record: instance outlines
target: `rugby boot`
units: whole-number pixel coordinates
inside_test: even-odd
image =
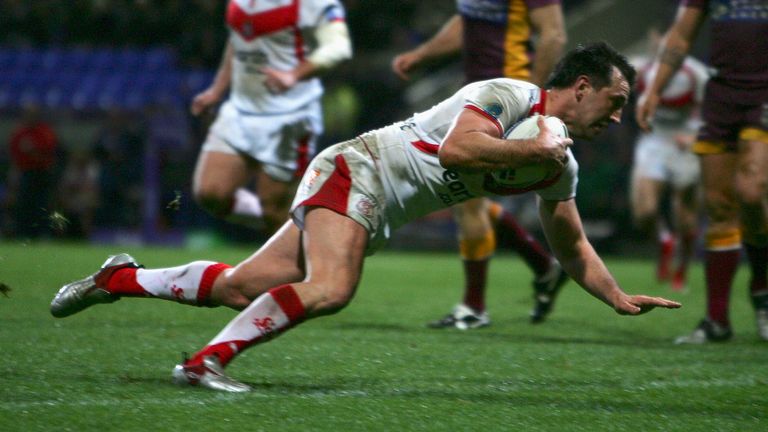
[[[187,365],[186,362],[176,365],[172,374],[174,384],[185,386],[200,386],[214,390],[228,392],[250,392],[252,388],[246,384],[237,381],[227,376],[219,360],[215,355],[203,357],[203,363],[199,365]]]
[[[465,330],[481,328],[490,325],[490,320],[486,311],[479,312],[463,304],[457,304],[449,314],[438,320],[427,323],[427,327],[438,329],[455,327],[460,330]]]
[[[708,318],[704,318],[699,324],[692,333],[678,337],[675,341],[675,344],[705,344],[711,342],[723,342],[732,338],[732,332],[730,328]]]
[[[70,316],[93,305],[101,303],[111,303],[117,301],[120,297],[110,293],[104,289],[108,280],[115,271],[125,268],[140,268],[134,258],[127,254],[122,253],[108,258],[99,271],[80,280],[64,285],[58,292],[51,303],[50,310],[52,315],[58,318]]]
[[[547,273],[533,281],[534,295],[534,306],[530,314],[532,323],[539,323],[544,321],[547,316],[552,310],[556,298],[561,288],[568,281],[568,275],[562,268],[558,261],[553,261],[552,266]]]

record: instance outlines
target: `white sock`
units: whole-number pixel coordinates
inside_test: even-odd
[[[146,291],[154,297],[176,301],[182,303],[196,305],[206,305],[213,282],[219,274],[230,266],[225,264],[209,261],[196,261],[182,266],[160,269],[138,269],[136,273],[136,281]]]
[[[257,298],[245,309],[232,320],[208,345],[213,345],[224,342],[235,341],[253,341],[272,333],[278,334],[290,324],[290,320],[271,293],[267,292]]]
[[[235,193],[233,209],[231,214],[243,217],[249,216],[255,218],[259,218],[263,216],[263,210],[258,196],[249,190],[244,188],[239,188]]]

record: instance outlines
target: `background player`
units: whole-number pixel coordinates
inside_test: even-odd
[[[465,78],[465,83],[499,77],[515,78],[543,85],[563,50],[566,40],[562,8],[559,0],[515,0],[492,2],[473,0],[457,0],[458,14],[452,16],[434,36],[416,48],[394,58],[392,68],[402,79],[408,79],[411,70],[429,60],[462,52]],[[531,317],[533,322],[541,322],[551,310],[555,295],[567,278],[560,265],[538,241],[530,234],[499,204],[487,199],[475,199],[458,205],[453,208],[459,231],[459,249],[463,259],[465,283],[463,300],[446,317],[428,324],[433,328],[456,327],[460,329],[478,328],[490,324],[485,302],[486,279],[489,260],[496,248],[497,237],[494,230],[520,254],[536,276],[533,283],[535,304]],[[536,35],[536,56],[531,52],[533,35]]]
[[[657,276],[658,281],[671,281],[672,288],[677,291],[684,290],[688,266],[694,252],[698,228],[699,177],[700,173],[698,158],[691,152],[696,130],[700,123],[699,110],[708,76],[706,66],[689,55],[662,92],[660,102],[652,123],[653,130],[641,134],[638,138],[635,149],[631,180],[631,208],[636,225],[651,238],[658,239],[659,249]],[[643,56],[631,60],[638,70],[638,91],[642,92],[645,86],[654,79],[653,57]],[[668,188],[670,193],[673,228],[671,232],[660,209],[661,198]],[[649,33],[649,47],[652,54],[657,51],[661,36],[657,29],[651,29]],[[677,265],[673,273],[670,266],[676,250]]]
[[[752,271],[749,287],[751,301],[755,310],[759,337],[768,341],[768,287],[766,269],[768,262],[768,225],[765,220],[768,197],[768,64],[765,60],[768,44],[768,1],[745,2],[736,0],[717,1],[695,0],[682,0],[673,23],[666,33],[656,60],[657,74],[639,100],[636,115],[641,127],[648,128],[661,99],[662,90],[682,63],[707,16],[711,17],[710,64],[716,71],[707,84],[702,110],[703,125],[693,149],[700,157],[707,217],[705,270],[707,290],[707,314],[693,332],[677,339],[678,343],[702,343],[727,340],[733,337],[728,312],[732,282],[738,266],[742,242]]]
[[[470,197],[504,192],[491,180],[490,172],[536,165],[543,169],[530,187],[540,194],[540,219],[550,244],[570,276],[586,290],[621,314],[639,314],[658,307],[677,308],[680,304],[661,298],[624,294],[586,238],[574,200],[578,166],[567,146],[573,142],[538,118],[539,133],[534,139],[502,140],[504,132],[521,119],[540,113],[560,117],[574,136],[592,138],[612,123],[618,122],[628,98],[635,72],[622,56],[603,43],[573,50],[558,66],[547,91],[525,82],[503,78],[470,84],[436,106],[409,119],[327,148],[313,160],[303,179],[292,208],[292,218],[259,251],[233,269],[221,263],[199,261],[172,268],[153,270],[139,268],[132,258],[124,253],[110,258],[98,273],[62,287],[50,306],[55,317],[68,316],[94,304],[114,301],[123,296],[150,296],[199,305],[225,305],[242,311],[203,349],[174,370],[175,382],[237,393],[251,388],[226,376],[223,369],[240,351],[271,339],[307,319],[339,312],[351,301],[360,280],[364,258],[380,248],[395,229],[413,219]]]
[[[271,233],[287,219],[289,206],[297,181],[314,153],[316,138],[322,131],[322,117],[320,99],[324,90],[316,75],[351,57],[352,51],[342,5],[338,0],[280,0],[276,2],[229,0],[226,15],[230,36],[219,68],[211,86],[196,96],[190,109],[195,116],[215,105],[231,90],[229,97],[220,109],[200,153],[194,175],[193,188],[196,201],[208,211],[227,220],[252,226],[265,226]],[[255,176],[256,194],[248,188]]]

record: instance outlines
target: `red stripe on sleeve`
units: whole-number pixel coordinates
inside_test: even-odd
[[[463,107],[465,108],[476,112],[481,115],[493,122],[499,132],[500,136],[503,135],[503,129],[498,119],[493,116],[484,110],[474,105],[468,104]]]

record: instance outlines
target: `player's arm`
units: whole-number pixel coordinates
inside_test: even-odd
[[[393,71],[404,80],[410,79],[408,73],[414,68],[425,61],[442,57],[458,53],[463,46],[463,20],[461,16],[456,14],[449,19],[434,36],[414,49],[401,54],[397,56],[393,59],[392,66]]]
[[[663,298],[640,295],[629,295],[621,289],[586,237],[574,199],[562,201],[539,200],[539,214],[544,233],[553,252],[571,278],[591,294],[613,308],[618,314],[635,315],[647,312],[655,307],[678,308],[681,304]]]
[[[317,75],[352,57],[352,46],[348,28],[346,22],[341,19],[330,19],[324,18],[314,31],[318,46],[307,56],[306,61],[301,62],[295,69],[287,71],[281,71],[268,67],[262,68],[265,75],[265,86],[272,91],[277,93],[285,91],[292,87],[298,82]]]
[[[192,115],[198,115],[211,106],[217,104],[224,96],[228,90],[231,81],[233,49],[231,41],[228,41],[226,46],[218,69],[213,81],[209,87],[194,97],[190,108]]]
[[[638,104],[636,112],[636,119],[640,127],[645,130],[650,130],[650,122],[656,110],[663,90],[680,66],[689,52],[692,44],[705,18],[705,13],[702,9],[693,7],[679,7],[675,20],[661,41],[653,66],[653,81],[648,84],[645,90],[638,100]]]
[[[440,164],[444,167],[462,172],[470,172],[489,171],[501,169],[513,169],[532,164],[554,164],[558,168],[563,167],[567,147],[573,142],[550,131],[541,115],[538,121],[539,133],[535,138],[508,140],[502,138],[502,129],[499,123],[475,109],[465,108],[456,119],[440,146],[439,155]]]
[[[531,10],[529,15],[532,27],[538,36],[538,40],[535,47],[535,58],[531,70],[531,82],[540,86],[544,85],[549,75],[562,54],[567,40],[567,36],[564,22],[562,9],[560,4],[554,4],[537,8]]]

